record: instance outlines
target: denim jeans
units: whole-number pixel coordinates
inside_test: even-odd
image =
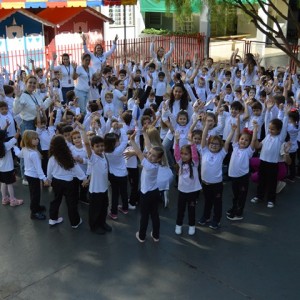
[[[75,94],[77,98],[78,96],[78,103],[80,108],[80,112],[85,114],[86,112],[86,108],[88,100],[89,92],[82,91],[82,90],[75,89]]]

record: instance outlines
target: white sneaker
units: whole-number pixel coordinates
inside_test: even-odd
[[[276,193],[278,194],[279,193],[285,188],[286,184],[286,182],[282,181],[278,181],[276,189]]]
[[[25,179],[23,179],[22,182],[23,185],[28,186],[28,181]]]
[[[255,197],[251,199],[250,202],[253,203],[258,203],[259,202],[259,198]]]
[[[274,203],[272,202],[268,202],[267,205],[268,208],[273,208],[274,207]]]
[[[132,205],[129,203],[128,204],[128,209],[131,210],[135,210],[136,208],[136,206]]]
[[[176,225],[175,228],[175,232],[177,235],[181,235],[182,233],[182,226]]]
[[[49,219],[49,225],[51,226],[55,226],[53,225],[59,224],[63,222],[63,218],[61,217],[60,216],[57,220]]]
[[[194,235],[195,233],[195,226],[189,226],[188,234],[190,235]]]

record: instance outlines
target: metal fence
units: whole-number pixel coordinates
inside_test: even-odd
[[[117,49],[107,61],[108,64],[115,66],[122,61],[130,61],[128,60],[139,61],[142,59],[147,61],[151,59],[150,50],[151,37],[141,37],[138,38],[122,40],[118,40],[117,45]],[[18,66],[28,65],[29,60],[32,59],[35,61],[35,65],[40,67],[47,68],[51,59],[52,61],[53,48],[51,46],[41,49],[28,51],[25,49],[22,51],[10,51],[0,53],[0,62],[1,66],[7,69],[11,73],[16,70]],[[175,49],[172,55],[172,61],[180,62],[186,55],[192,59],[196,51],[200,59],[204,58],[205,35],[200,33],[193,36],[174,36],[175,42]],[[64,45],[59,45],[55,47],[55,51],[59,58],[64,53],[68,53],[71,60],[80,63],[83,50],[82,44],[68,44]],[[170,44],[170,40],[173,36],[156,36],[155,49],[159,47],[164,47],[168,51]],[[113,45],[113,41],[106,41],[102,43],[105,51],[109,50]],[[93,51],[95,44],[88,44],[89,51]]]

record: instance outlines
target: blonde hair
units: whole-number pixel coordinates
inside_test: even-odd
[[[153,126],[149,126],[146,131],[147,134],[149,138],[151,144],[153,148],[158,147],[164,149],[163,145],[162,144],[158,130]],[[168,166],[168,162],[167,157],[165,151],[162,157],[161,164],[164,166]],[[149,152],[149,149],[148,150]]]
[[[26,147],[27,148],[32,149],[36,149],[36,146],[33,145],[32,142],[33,139],[38,137],[38,135],[36,131],[32,130],[25,130],[22,136],[21,145],[22,148]]]

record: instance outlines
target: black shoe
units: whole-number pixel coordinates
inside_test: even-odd
[[[40,220],[45,220],[46,218],[46,217],[43,213],[39,212],[35,213],[31,213],[31,216],[30,214],[31,219]]]
[[[233,214],[234,213],[234,209],[232,208],[228,210],[227,209],[226,215],[228,216]]]
[[[97,229],[92,231],[94,233],[99,235],[103,235],[107,232],[103,229],[105,228],[100,228],[102,227],[98,228]]]
[[[103,229],[108,232],[111,232],[112,231],[112,227],[106,223],[104,223],[103,227],[102,225],[102,229]]]
[[[241,215],[229,214],[231,215],[227,215],[227,219],[231,220],[232,221],[238,221],[243,219],[243,216]]]
[[[46,207],[42,205],[40,205],[38,211],[41,212],[45,212],[46,211]]]
[[[86,199],[82,200],[80,200],[81,203],[87,205],[89,205],[89,201]]]

